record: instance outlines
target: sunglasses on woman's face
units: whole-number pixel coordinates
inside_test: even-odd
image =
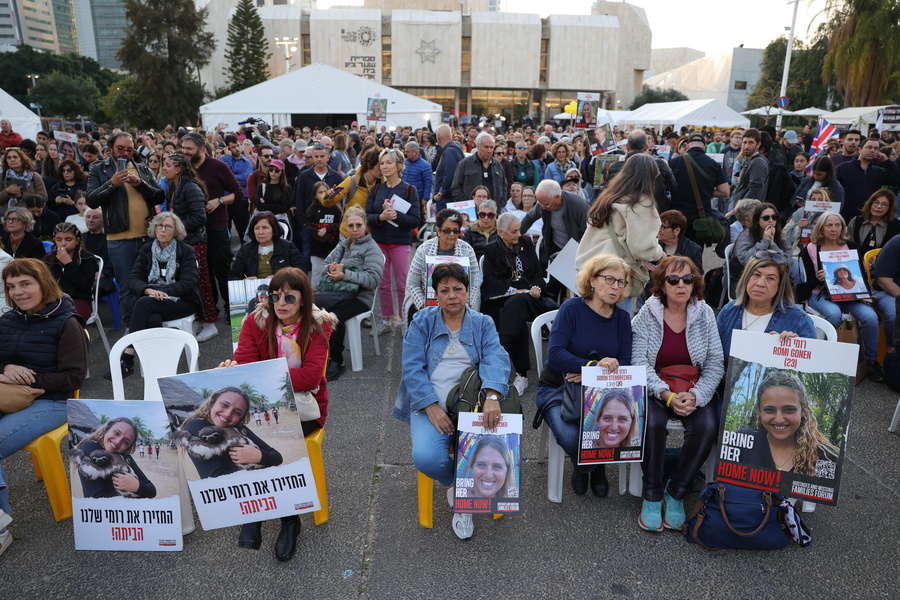
[[[461,230],[458,228],[443,228],[439,229],[440,232],[445,234],[446,235],[459,235]]]
[[[273,304],[278,304],[282,299],[286,304],[291,305],[296,304],[299,300],[298,296],[291,294],[284,295],[275,293],[270,293],[269,296],[270,299]]]
[[[692,285],[695,278],[694,274],[689,273],[682,276],[674,275],[668,275],[664,278],[666,283],[672,286],[677,286],[680,281],[682,281],[687,285]]]
[[[496,217],[496,213],[480,212],[478,212],[478,217],[484,219],[491,218],[491,219]]]
[[[759,220],[766,221],[773,221],[777,219],[776,215],[761,215]]]

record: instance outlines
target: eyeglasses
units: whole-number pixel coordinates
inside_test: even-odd
[[[480,218],[486,219],[489,218],[495,218],[497,213],[478,212],[477,215]]]
[[[597,276],[602,278],[608,285],[612,287],[617,286],[620,288],[625,288],[628,284],[627,280],[623,279],[618,279],[612,276],[606,275],[602,275],[598,274]]]
[[[526,150],[529,148],[526,146],[518,146],[516,147],[517,151],[519,149]]]
[[[261,153],[260,158],[272,159],[274,156],[275,155],[271,153],[269,154],[262,154]]]
[[[659,229],[661,230],[666,229],[673,229],[673,227],[666,225],[661,225]]]
[[[459,235],[461,231],[461,229],[457,228],[440,228],[442,229],[437,230],[446,235]]]
[[[682,276],[672,275],[667,275],[664,279],[666,283],[672,286],[677,286],[680,281],[682,281],[687,285],[692,285],[695,279],[695,274],[689,273]]]
[[[762,215],[758,218],[763,221],[773,221],[777,219],[777,215]]]
[[[159,224],[155,227],[160,230],[167,231],[174,230],[175,226],[171,224]]]
[[[135,147],[128,147],[120,145],[115,145],[114,148],[119,151],[129,153],[133,153],[135,149],[133,148]]]
[[[776,251],[768,250],[761,250],[755,253],[755,257],[759,259],[767,259],[771,260],[777,264],[782,265],[787,263],[788,259],[784,253]]]
[[[356,223],[358,224],[348,224],[347,227],[349,229],[355,229],[364,228],[365,225],[361,223]]]
[[[267,297],[269,296],[268,292],[264,291],[258,291],[257,294],[257,296],[263,297]]]
[[[9,223],[12,223],[21,222],[21,219],[20,219],[16,217],[5,217],[5,221]]]
[[[286,304],[291,305],[295,304],[299,301],[299,297],[295,295],[291,294],[284,295],[282,294],[270,293],[269,297],[272,303],[276,304],[283,300]]]

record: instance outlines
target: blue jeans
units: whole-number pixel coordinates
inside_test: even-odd
[[[560,405],[547,408],[542,414],[557,443],[571,459],[576,469],[585,473],[595,470],[597,465],[577,465],[577,457],[580,428],[580,424],[567,422],[562,419]],[[545,385],[539,385],[536,392],[536,404],[539,410],[549,401],[556,389]]]
[[[445,486],[451,485],[454,480],[454,460],[450,457],[449,452],[452,436],[441,433],[434,427],[424,410],[418,412],[414,411],[410,414],[410,432],[412,444],[412,458],[415,468],[427,476],[438,481]]]
[[[893,347],[894,331],[895,324],[897,299],[886,292],[877,290],[874,294],[875,298],[875,303],[883,318],[884,324],[884,332],[888,348]]]
[[[58,401],[39,399],[33,402],[30,406],[16,413],[0,413],[0,461],[20,450],[35,439],[57,428],[65,422],[67,417],[65,401]],[[0,509],[11,515],[7,484],[4,471],[0,462]]]
[[[872,307],[862,302],[843,302],[838,304],[824,298],[824,294],[814,294],[808,302],[809,306],[822,314],[824,318],[836,328],[840,325],[842,311],[849,313],[858,320],[863,342],[865,357],[867,361],[873,361],[877,359],[878,347],[878,316]]]
[[[129,239],[125,240],[108,240],[108,255],[113,268],[116,280],[119,286],[119,303],[121,308],[123,320],[127,327],[130,323],[134,302],[129,286],[129,275],[136,261],[136,257],[144,242],[142,239]]]

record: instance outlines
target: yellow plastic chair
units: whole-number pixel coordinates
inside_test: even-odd
[[[68,424],[63,424],[54,430],[37,438],[22,449],[31,453],[37,481],[44,481],[55,519],[59,521],[70,519],[73,515],[71,494],[60,447],[61,442],[68,434]]]
[[[882,249],[878,248],[866,252],[863,260],[867,282],[870,290],[872,289],[873,280],[872,279],[872,270],[878,255]],[[883,327],[879,327],[879,344],[877,358],[882,365],[887,352],[887,341],[885,337]]]
[[[434,480],[430,478],[422,473],[417,471],[417,487],[419,524],[424,528],[433,528],[433,487]],[[493,514],[495,520],[503,517],[503,514]]]
[[[329,518],[328,498],[327,494],[325,474],[322,448],[324,436],[324,428],[321,428],[305,438],[306,443],[321,509],[314,512],[314,522],[316,526],[321,525],[327,522]]]

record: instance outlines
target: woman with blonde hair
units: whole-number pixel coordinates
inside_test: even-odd
[[[611,372],[617,370],[619,366],[631,364],[632,350],[632,332],[629,313],[616,306],[624,296],[632,280],[632,271],[624,259],[612,254],[601,254],[587,260],[578,271],[576,286],[580,296],[568,300],[562,304],[553,322],[550,334],[548,356],[540,377],[536,394],[537,415],[535,424],[545,419],[557,442],[573,461],[571,485],[577,495],[585,494],[589,484],[594,494],[602,498],[609,490],[604,466],[582,466],[577,464],[579,433],[579,422],[562,420],[560,401],[564,384],[581,384],[581,368],[593,360]]]

